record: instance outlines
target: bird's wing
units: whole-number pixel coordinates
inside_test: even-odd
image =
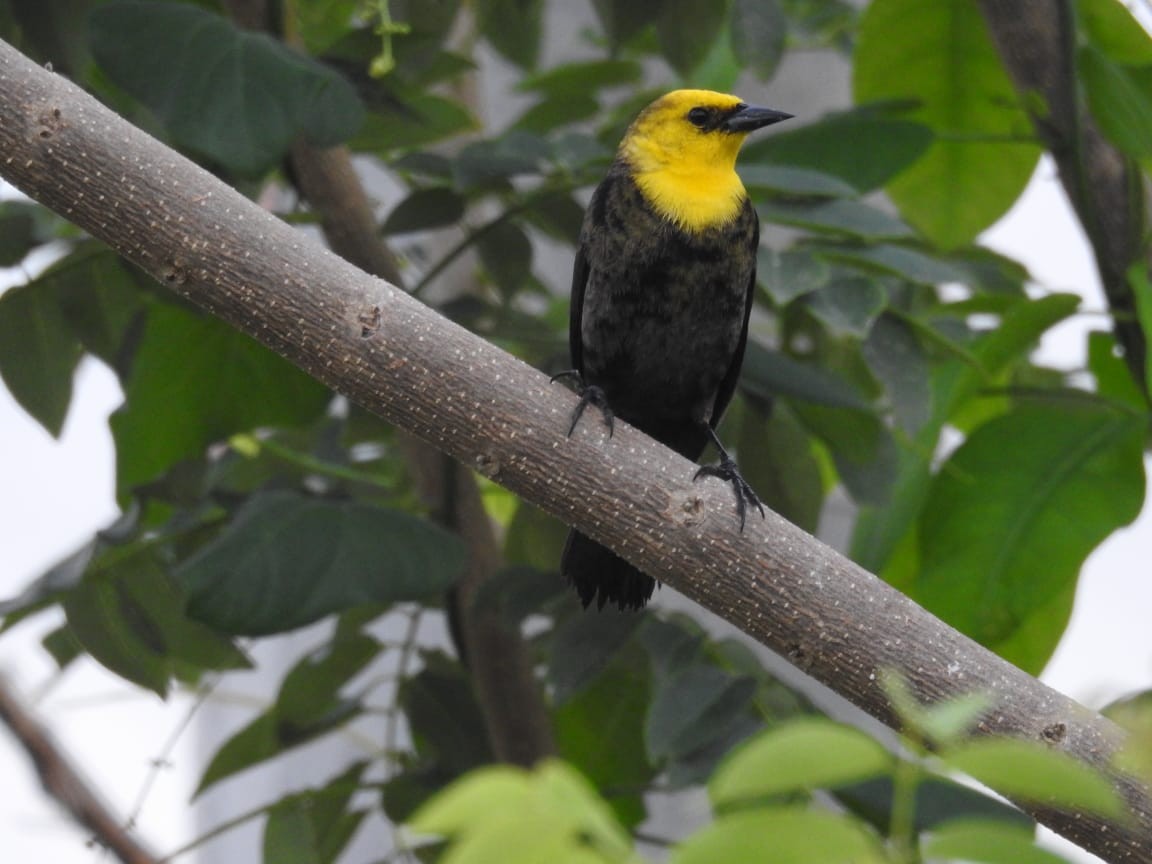
[[[578,244],[574,262],[570,306],[570,329],[569,333],[570,351],[570,356],[573,368],[583,374],[582,341],[581,331],[582,311],[585,289],[589,274],[589,266],[583,241]]]
[[[759,221],[758,216],[753,209],[754,228],[750,252],[752,256],[752,268],[746,292],[746,299],[741,333],[729,367],[719,386],[709,421],[709,425],[715,430],[718,426],[723,414],[733,395],[739,378],[747,340],[750,315],[754,300],[756,281],[756,255],[759,244]]]

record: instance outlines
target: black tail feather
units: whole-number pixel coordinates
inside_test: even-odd
[[[575,589],[584,607],[589,607],[594,601],[601,610],[606,603],[614,603],[622,610],[638,610],[644,607],[654,591],[656,582],[608,549],[575,531],[570,531],[561,560],[561,574]]]

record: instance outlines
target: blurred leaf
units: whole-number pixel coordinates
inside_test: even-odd
[[[934,135],[926,125],[896,116],[878,106],[866,106],[832,114],[800,128],[780,132],[751,142],[743,148],[741,159],[746,168],[752,163],[803,167],[838,177],[862,194],[879,188],[922,156],[932,143]],[[846,141],[853,142],[851,147],[844,146]]]
[[[94,8],[89,18],[89,34],[94,55],[111,80],[155,112],[178,142],[247,176],[257,176],[282,160],[294,138],[302,134],[318,146],[334,146],[354,134],[362,122],[363,110],[355,90],[338,73],[264,35],[241,30],[222,17],[197,6],[181,3],[158,3],[147,0],[114,0]]]
[[[57,292],[49,281],[38,280],[6,290],[0,298],[0,376],[19,405],[53,437],[59,437],[71,402],[73,374],[82,355],[82,349],[63,316]]]
[[[1136,384],[1128,367],[1120,355],[1115,337],[1111,332],[1093,331],[1088,334],[1088,368],[1095,379],[1097,393],[1103,397],[1115,400],[1138,410],[1144,410],[1147,406],[1147,398]]]
[[[783,55],[787,34],[788,20],[778,0],[734,0],[730,18],[730,38],[734,53],[741,66],[749,69],[761,79],[769,79],[775,71]]]
[[[950,779],[931,775],[921,779],[916,788],[914,822],[917,832],[927,831],[936,826],[960,819],[978,819],[1005,823],[1026,830],[1035,830],[1035,824],[1031,817],[1007,803]],[[883,832],[890,829],[893,803],[893,786],[891,778],[884,777],[838,788],[832,793],[836,800]]]
[[[519,90],[536,92],[549,99],[571,98],[609,87],[635,83],[640,80],[642,72],[641,64],[634,60],[608,59],[569,63],[525,77],[516,84]]]
[[[600,789],[620,790],[608,800],[618,818],[627,826],[634,827],[645,819],[646,809],[642,791],[652,780],[654,770],[647,761],[644,743],[644,719],[652,687],[645,657],[634,645],[614,656],[606,669],[577,693],[569,696],[555,712],[554,719],[557,749],[560,756],[576,766]]]
[[[236,514],[219,536],[179,566],[176,573],[188,593],[190,614],[226,633],[256,635],[286,632],[312,622],[328,614],[364,604],[385,604],[427,598],[445,590],[460,572],[464,552],[457,538],[431,523],[402,512],[365,503],[310,498],[286,491],[270,491],[253,496]]]
[[[806,531],[816,532],[824,497],[823,482],[819,465],[812,451],[811,442],[787,405],[783,403],[776,403],[766,419],[749,406],[742,414],[737,450],[742,471],[746,480],[756,489],[764,504]]]
[[[965,281],[965,273],[949,263],[915,248],[891,243],[875,243],[867,245],[857,245],[822,243],[808,244],[812,253],[835,261],[853,264],[866,270],[898,276],[914,283],[926,285]]]
[[[454,777],[493,759],[484,731],[485,721],[473,692],[471,680],[461,667],[439,654],[426,652],[422,656],[424,667],[419,673],[401,682],[399,700],[412,731],[413,745],[420,762],[427,766],[434,766],[442,777]]]
[[[854,197],[858,191],[849,184],[834,175],[812,169],[783,165],[755,164],[739,165],[738,172],[745,185],[754,195],[759,190],[796,196],[835,197]]]
[[[656,33],[664,59],[683,78],[688,79],[703,62],[710,49],[721,33],[726,16],[724,8],[720,8],[716,0],[661,0],[659,16],[656,20]]]
[[[1145,691],[1111,703],[1100,712],[1123,728],[1128,735],[1115,759],[1117,767],[1142,779],[1146,782],[1152,781],[1152,692]]]
[[[458,224],[462,220],[465,210],[465,200],[457,191],[443,187],[432,187],[413,191],[389,213],[380,231],[386,235],[425,230]]]
[[[1076,0],[1077,22],[1092,45],[1101,51],[1113,62],[1125,65],[1140,66],[1152,64],[1152,38],[1127,7],[1117,0]]]
[[[1068,864],[1068,860],[1037,845],[1034,828],[1010,825],[999,821],[967,820],[958,819],[937,827],[922,845],[921,851],[925,858],[969,861],[990,864]]]
[[[64,624],[46,634],[41,640],[41,645],[49,654],[60,670],[64,669],[84,653],[84,649],[72,631]]]
[[[1104,407],[1066,402],[1026,404],[977,428],[943,466],[932,484],[919,524],[920,574],[911,596],[941,618],[987,646],[1003,653],[1006,641],[1033,616],[1067,613],[1046,607],[1046,601],[1073,587],[1084,559],[1108,534],[1137,517],[1144,496],[1143,448],[1144,421],[1138,416]],[[1034,674],[1043,667],[1056,643],[1030,645],[1028,654],[1001,655]]]
[[[608,609],[593,614],[575,613],[558,624],[552,638],[551,662],[548,677],[555,691],[555,701],[561,705],[590,684],[607,666],[634,634],[643,619],[634,614]]]
[[[476,141],[463,148],[453,161],[453,176],[457,187],[464,190],[484,185],[494,180],[503,180],[518,175],[539,173],[542,164],[550,155],[547,142],[540,136],[524,130],[513,130],[499,138]]]
[[[599,18],[613,55],[617,53],[620,47],[653,21],[661,16],[665,5],[665,0],[592,0],[592,4]]]
[[[1001,738],[984,738],[950,749],[943,754],[949,766],[964,772],[1002,794],[1033,803],[1070,811],[1085,811],[1116,819],[1126,812],[1125,805],[1104,775],[1065,753],[1034,742]]]
[[[779,201],[760,202],[757,206],[757,212],[764,221],[803,228],[817,232],[850,236],[869,240],[902,238],[910,236],[912,232],[902,221],[878,208],[859,201],[848,199],[834,199],[815,203],[787,203]]]
[[[654,677],[665,679],[678,674],[699,661],[703,654],[705,642],[705,635],[697,622],[682,615],[666,619],[651,617],[645,618],[640,633],[640,640],[646,651],[653,668]]]
[[[1082,46],[1077,56],[1080,79],[1084,87],[1092,115],[1110,141],[1126,154],[1139,158],[1152,157],[1152,70],[1130,69],[1115,64],[1100,51],[1090,46]]]
[[[751,803],[756,800],[796,791],[809,791],[856,782],[878,775],[887,775],[891,770],[894,758],[878,742],[858,730],[821,718],[802,718],[783,723],[764,731],[732,752],[712,777],[708,786],[710,800],[716,809]]]
[[[40,205],[30,202],[9,200],[0,202],[0,268],[12,267],[20,263],[33,248],[46,240],[39,230],[40,219],[39,214],[43,209]]]
[[[326,388],[282,358],[215,318],[197,315],[166,304],[152,306],[125,391],[126,404],[109,418],[117,450],[117,484],[120,496],[161,474],[179,460],[201,456],[209,445],[237,433],[266,426],[293,425],[315,419],[330,398]]]
[[[863,355],[873,373],[883,384],[897,424],[910,436],[914,436],[929,420],[932,414],[932,396],[928,359],[915,333],[905,320],[890,314],[885,314],[876,319],[863,346]]]
[[[377,640],[363,633],[355,632],[337,638],[300,658],[288,672],[281,683],[274,709],[279,724],[285,728],[312,724],[338,706],[340,690],[377,658],[383,648]]]
[[[369,113],[360,132],[348,143],[351,148],[358,151],[364,150],[385,153],[405,148],[417,148],[477,128],[477,120],[465,108],[453,100],[430,93],[421,93],[418,98],[407,100],[398,99]]]
[[[531,270],[533,253],[532,246],[525,232],[517,225],[506,218],[489,225],[477,239],[476,246],[482,262],[490,277],[505,296],[510,296],[525,286],[532,278]]]
[[[883,421],[869,410],[797,402],[792,406],[803,426],[829,446],[841,481],[854,499],[862,505],[883,506],[889,502],[900,469],[899,456],[891,431]]]
[[[544,8],[543,0],[477,0],[476,7],[480,32],[503,57],[515,65],[524,69],[534,69],[537,64],[541,48]]]
[[[762,246],[758,249],[757,266],[757,280],[766,287],[768,294],[777,305],[784,306],[796,298],[816,290],[828,283],[831,276],[831,269],[826,260],[814,256],[803,247],[794,247],[779,253]]]
[[[749,678],[731,676],[709,665],[697,664],[686,668],[657,683],[657,690],[649,708],[645,732],[646,747],[650,758],[658,764],[690,753],[723,736],[739,717],[739,711],[748,705],[756,688],[755,681]]]
[[[333,864],[347,845],[368,812],[351,809],[352,799],[360,786],[360,778],[366,767],[365,762],[354,762],[349,768],[322,787],[289,795],[271,807],[264,827],[262,848],[264,861],[288,864]]]
[[[772,864],[879,864],[887,860],[875,839],[859,822],[843,815],[794,807],[751,809],[723,816],[675,847],[669,864],[718,864],[722,862],[749,862],[763,860],[766,843],[770,843]]]
[[[143,319],[145,308],[136,275],[122,259],[100,243],[98,247],[83,247],[46,272],[40,279],[52,282],[58,292],[64,318],[85,349],[106,363],[124,379],[131,359],[132,336]]]
[[[912,100],[920,105],[911,117],[930,126],[939,136],[922,159],[888,184],[888,191],[904,215],[943,249],[963,246],[1002,215],[1017,200],[1031,176],[1041,152],[1024,109],[994,47],[979,9],[968,0],[873,0],[861,18],[855,53],[854,96],[860,102],[889,99]]]
[[[822,322],[834,336],[847,336],[861,339],[868,333],[874,321],[883,310],[887,302],[887,296],[882,287],[872,280],[860,277],[847,277],[833,280],[820,289],[807,295],[804,300],[807,309]]]
[[[754,340],[749,340],[742,370],[741,386],[759,398],[770,399],[777,396],[789,397],[818,405],[865,410],[869,408],[868,402],[856,388],[825,369],[795,360],[785,354],[768,349]]]
[[[1127,281],[1135,303],[1137,318],[1144,335],[1144,389],[1152,395],[1152,353],[1147,350],[1152,334],[1152,283],[1149,279],[1144,264],[1138,261],[1129,268],[1127,275]]]

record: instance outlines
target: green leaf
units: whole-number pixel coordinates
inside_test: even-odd
[[[933,134],[928,126],[895,116],[877,106],[867,106],[829,115],[809,125],[752,141],[743,148],[741,160],[746,167],[753,163],[802,167],[838,177],[861,193],[876,190],[921,157],[933,143]],[[844,146],[846,141],[853,142],[851,147]]]
[[[776,402],[766,419],[750,406],[742,413],[737,448],[741,469],[746,480],[756,489],[764,504],[806,531],[814,532],[818,526],[824,495],[824,487],[820,466],[813,453],[811,441],[786,403]]]
[[[831,275],[831,268],[826,260],[812,255],[805,247],[794,247],[779,253],[761,245],[757,254],[757,281],[764,286],[772,301],[779,306],[785,306],[796,298],[816,290],[829,282]]]
[[[848,236],[869,240],[906,238],[913,232],[902,221],[878,208],[859,201],[848,199],[834,199],[816,203],[790,203],[775,201],[759,203],[756,208],[763,221],[804,228],[816,232]]]
[[[85,349],[102,360],[124,378],[131,358],[131,338],[134,327],[140,323],[145,309],[137,276],[120,257],[103,245],[84,246],[45,273],[40,279],[52,282],[58,292],[64,318]]]
[[[943,755],[949,766],[962,771],[1000,793],[1009,797],[1073,812],[1082,811],[1094,813],[1107,818],[1117,818],[1127,811],[1118,794],[1104,775],[1065,753],[1033,742],[1001,738],[985,738],[945,751]]]
[[[873,374],[882,382],[896,422],[908,435],[915,435],[929,420],[932,414],[932,397],[929,362],[913,328],[904,320],[891,314],[883,314],[875,321],[863,345],[863,356]]]
[[[1072,589],[1084,559],[1106,536],[1138,515],[1144,494],[1143,449],[1144,423],[1140,416],[1102,406],[1067,403],[1026,404],[977,428],[940,469],[931,487],[919,523],[920,575],[911,592],[916,601],[983,644],[997,650],[1033,617],[1062,612],[1047,607],[1048,600]],[[1027,655],[1004,656],[1026,670],[1039,671],[1056,645],[1033,645]]]
[[[1088,369],[1096,380],[1096,392],[1101,396],[1129,406],[1137,410],[1145,410],[1147,406],[1147,398],[1135,382],[1127,365],[1120,355],[1114,334],[1102,331],[1093,331],[1088,334]]]
[[[483,264],[488,274],[504,296],[511,296],[531,281],[533,252],[531,242],[523,229],[506,218],[490,225],[477,239],[476,246]]]
[[[1,201],[0,206],[0,268],[12,267],[20,263],[31,250],[45,240],[39,229],[39,214],[42,210],[40,205],[23,201]]]
[[[847,277],[833,280],[822,288],[806,296],[804,302],[808,310],[823,323],[834,336],[847,336],[861,339],[869,332],[875,319],[880,315],[887,303],[887,293],[873,280],[860,277]]]
[[[711,666],[698,664],[686,668],[661,681],[648,712],[645,734],[647,750],[651,759],[658,763],[690,754],[724,735],[751,699],[756,687],[755,681],[746,677],[733,677]]]
[[[409,99],[395,92],[386,104],[376,107],[367,115],[362,129],[352,140],[349,145],[353,150],[386,153],[392,151],[423,146],[477,128],[477,119],[464,107],[450,99],[426,92]]]
[[[669,864],[711,864],[764,861],[765,850],[770,848],[772,864],[879,864],[887,860],[870,833],[855,819],[824,811],[780,807],[739,812],[721,817],[674,848]]]
[[[636,60],[608,59],[569,63],[524,78],[516,84],[518,90],[535,92],[550,99],[559,99],[577,97],[596,90],[638,82],[642,74],[642,66]]]
[[[730,38],[735,57],[742,67],[749,69],[760,78],[766,80],[773,75],[783,55],[787,34],[788,20],[778,0],[734,0],[730,18]]]
[[[422,765],[431,767],[441,776],[454,777],[479,765],[493,760],[484,732],[485,721],[475,697],[471,679],[458,664],[447,660],[443,655],[429,652],[422,655],[424,667],[418,674],[403,681],[400,686],[400,700],[413,735],[413,744]]]
[[[1035,830],[994,821],[968,819],[953,821],[937,827],[922,844],[921,853],[925,858],[940,860],[959,860],[992,864],[1068,864],[1067,859],[1036,845]]]
[[[893,99],[916,101],[920,107],[911,117],[929,126],[939,137],[922,159],[888,184],[889,194],[905,216],[942,248],[962,247],[1007,211],[1023,191],[1037,163],[1041,150],[1033,140],[1030,122],[992,44],[978,6],[967,0],[874,0],[862,15],[855,55],[854,90],[858,102]]]
[[[59,437],[71,401],[73,376],[83,351],[64,318],[57,293],[50,283],[38,280],[7,290],[0,298],[0,375],[15,400],[53,437]]]
[[[917,832],[923,832],[943,823],[958,819],[976,819],[1005,823],[1026,830],[1035,831],[1035,823],[1027,814],[998,799],[950,779],[930,775],[921,779],[916,788],[914,815],[914,825]],[[831,792],[836,799],[882,832],[887,832],[890,828],[894,797],[892,778],[883,777],[839,788]]]
[[[718,8],[717,0],[663,0],[659,16],[656,20],[656,34],[664,58],[679,75],[687,80],[703,62],[722,31],[726,15],[724,8]]]
[[[322,787],[287,796],[269,810],[263,837],[263,860],[280,864],[334,864],[368,813],[351,809],[353,795],[359,790],[367,763],[355,762],[341,774]]]
[[[363,110],[354,88],[334,70],[287,48],[266,35],[240,30],[222,17],[191,4],[152,2],[148,0],[114,0],[93,9],[89,21],[89,35],[96,60],[112,81],[153,110],[180,144],[220,162],[246,176],[258,176],[282,159],[294,139],[301,134],[319,146],[331,146],[353,136],[363,120]]]
[[[1146,349],[1152,335],[1152,283],[1149,279],[1147,271],[1142,262],[1138,262],[1129,268],[1127,275],[1127,280],[1134,297],[1138,321],[1145,338],[1145,352],[1144,385],[1147,392],[1152,394],[1152,353]]]
[[[274,709],[279,723],[288,726],[299,726],[311,724],[337,706],[339,691],[353,678],[364,670],[381,653],[381,645],[377,640],[363,633],[355,632],[338,638],[299,659],[282,681]]]
[[[614,56],[624,44],[661,15],[666,0],[592,0],[592,4],[596,12],[608,41],[610,49]]]
[[[896,447],[891,430],[880,418],[870,411],[817,404],[796,402],[792,406],[803,425],[812,433],[828,445],[841,481],[855,500],[862,505],[883,506],[889,502],[899,470],[899,451]]]
[[[1118,0],[1076,0],[1077,21],[1090,43],[1114,62],[1124,65],[1139,66],[1152,64],[1152,38],[1127,7]]]
[[[561,705],[585,688],[602,672],[632,637],[643,619],[636,615],[609,609],[593,614],[576,613],[559,623],[553,635],[548,677],[555,691],[555,701]]]
[[[382,234],[388,235],[433,229],[458,224],[463,217],[465,209],[465,200],[457,191],[443,187],[433,187],[414,191],[390,212],[381,229]]]
[[[728,756],[709,782],[709,796],[714,808],[718,809],[785,793],[844,785],[891,772],[893,758],[880,744],[860,731],[822,718],[802,718],[783,723],[767,730],[740,746]]]
[[[1082,46],[1078,54],[1078,65],[1092,115],[1110,141],[1127,154],[1139,158],[1152,157],[1152,73],[1145,69],[1130,69],[1118,65],[1092,46]]]
[[[580,692],[568,698],[554,713],[554,726],[558,755],[579,767],[598,788],[620,790],[608,800],[617,816],[626,826],[634,827],[645,819],[646,809],[642,792],[652,780],[655,771],[647,761],[644,743],[644,721],[652,686],[644,652],[632,648],[617,655],[608,668]]]
[[[535,69],[540,53],[543,27],[544,0],[477,0],[476,5],[480,32],[503,57],[515,65],[524,69]]]
[[[152,307],[126,389],[126,404],[112,416],[110,422],[117,449],[117,479],[119,494],[127,494],[132,488],[156,478],[180,460],[201,456],[209,445],[237,433],[267,426],[296,425],[317,417],[330,397],[325,387],[264,347],[216,319],[162,304]]]
[[[854,265],[866,271],[894,275],[915,283],[925,285],[937,285],[942,283],[967,281],[964,272],[950,263],[913,247],[888,243],[878,243],[865,246],[827,243],[808,244],[812,253],[831,260]]]
[[[189,614],[226,633],[256,635],[285,632],[309,624],[328,614],[364,604],[385,604],[427,598],[445,590],[457,576],[464,559],[459,540],[431,523],[398,511],[359,502],[316,499],[285,491],[271,491],[254,496],[239,511],[218,537],[180,565],[176,573],[189,595]]]
[[[778,396],[790,397],[817,405],[864,410],[869,408],[868,402],[856,388],[827,370],[795,360],[785,354],[768,349],[754,340],[749,340],[742,370],[741,386],[760,398],[769,399]]]
[[[834,175],[812,169],[785,165],[753,164],[738,166],[738,172],[744,184],[753,194],[760,190],[794,196],[835,197],[852,197],[858,194],[857,190],[848,183]]]
[[[550,156],[547,142],[540,136],[524,130],[513,130],[500,138],[478,141],[465,146],[453,161],[453,176],[457,187],[466,190],[519,175],[540,173],[542,163]]]
[[[407,823],[412,829],[421,833],[444,835],[452,835],[479,827],[492,812],[528,813],[532,794],[530,775],[522,768],[505,765],[497,765],[477,769],[454,783],[421,808]]]

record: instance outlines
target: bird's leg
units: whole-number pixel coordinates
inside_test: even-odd
[[[692,479],[695,480],[702,476],[716,477],[732,484],[737,500],[737,511],[740,521],[740,531],[744,530],[747,506],[751,505],[758,509],[762,518],[765,516],[764,509],[756,493],[742,476],[735,461],[729,455],[710,424],[705,423],[704,426],[712,443],[720,454],[720,463],[716,466],[701,466]]]
[[[575,390],[580,395],[580,400],[573,412],[569,429],[567,434],[570,438],[587,406],[592,405],[600,410],[604,423],[608,430],[609,438],[614,432],[614,416],[603,389],[596,385],[586,384],[580,371],[576,369],[571,369],[555,374],[550,379],[551,383],[563,379],[571,379],[575,381]]]

